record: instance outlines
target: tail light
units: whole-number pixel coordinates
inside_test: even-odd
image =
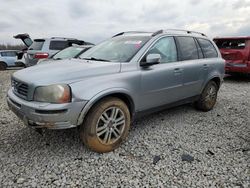
[[[34,56],[34,58],[39,59],[44,59],[49,57],[49,54],[47,53],[36,53]]]

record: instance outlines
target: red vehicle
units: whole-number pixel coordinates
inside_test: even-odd
[[[239,37],[215,38],[214,41],[217,45],[221,52],[222,56],[226,61],[226,65],[225,69],[227,73],[243,73],[250,74],[250,36],[248,37]]]

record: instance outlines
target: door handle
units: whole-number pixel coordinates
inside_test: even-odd
[[[206,71],[208,69],[209,65],[207,64],[203,64],[203,67]]]
[[[182,73],[183,70],[180,68],[175,68],[174,71],[175,74],[179,74]]]

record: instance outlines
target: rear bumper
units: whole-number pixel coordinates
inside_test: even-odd
[[[240,62],[242,63],[234,62],[226,62],[225,71],[228,73],[232,72],[233,74],[233,72],[238,73],[250,73],[250,64],[244,63]]]
[[[76,127],[79,115],[82,109],[88,101],[73,102],[64,104],[57,104],[45,103],[30,101],[26,101],[16,96],[12,91],[12,89],[9,89],[7,97],[7,102],[10,109],[27,125],[34,128],[38,128],[59,129],[65,129],[69,128]]]

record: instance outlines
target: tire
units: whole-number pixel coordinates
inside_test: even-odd
[[[6,70],[7,66],[4,62],[0,62],[0,71],[5,70]]]
[[[205,87],[202,92],[201,96],[195,104],[196,108],[202,111],[206,112],[212,110],[215,104],[217,99],[217,95],[219,88],[217,84],[213,81],[210,81]]]
[[[103,153],[109,152],[117,148],[127,137],[129,132],[131,121],[130,113],[128,108],[126,104],[121,100],[113,97],[109,97],[102,100],[92,107],[87,115],[85,120],[83,124],[81,125],[80,130],[80,137],[83,142],[87,147],[96,152]]]
[[[22,64],[22,67],[25,68],[26,68],[26,66],[23,62]]]

